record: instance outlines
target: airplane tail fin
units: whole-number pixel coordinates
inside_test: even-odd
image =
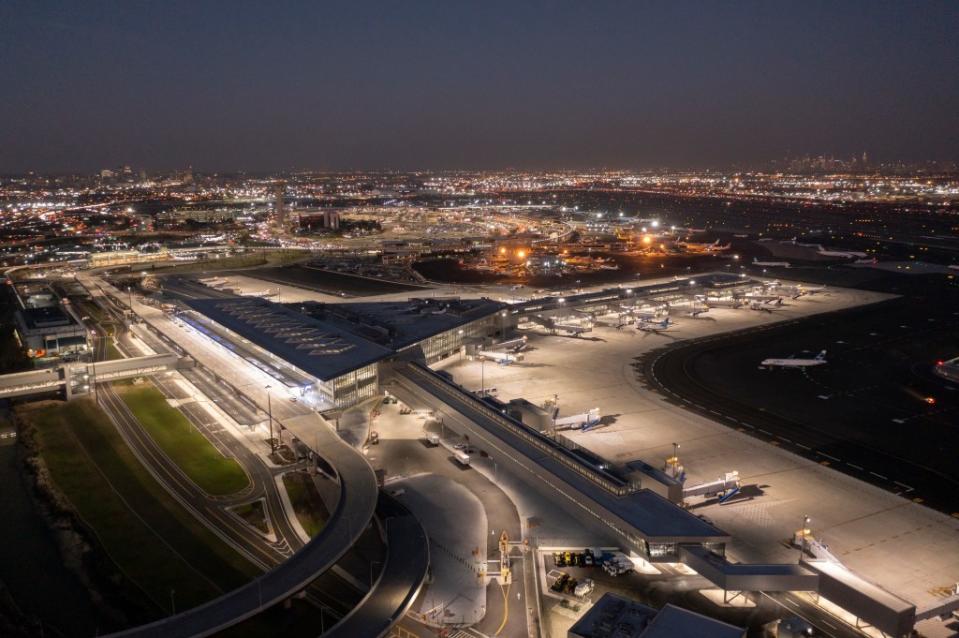
[[[819,352],[819,354],[815,357],[817,360],[821,360],[825,359],[825,358],[827,351],[823,350]]]

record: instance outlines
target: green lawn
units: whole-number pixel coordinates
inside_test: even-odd
[[[329,516],[328,511],[311,477],[305,472],[296,471],[283,474],[283,482],[298,519],[304,529],[311,538],[320,532]]]
[[[210,599],[249,580],[258,570],[225,544],[177,503],[140,464],[101,410],[89,399],[79,399],[68,403],[48,403],[36,408],[23,410],[20,415],[35,433],[39,451],[56,486],[92,530],[117,570],[135,584],[153,604],[151,615],[169,614],[171,590],[175,590],[176,609],[185,609]]]
[[[105,347],[107,360],[117,360],[125,358],[120,351],[119,351],[111,338],[107,342]]]
[[[164,452],[202,489],[212,495],[227,495],[235,493],[249,486],[249,478],[234,459],[224,457],[190,422],[181,412],[168,404],[163,394],[151,385],[116,388],[121,397],[143,426]]]

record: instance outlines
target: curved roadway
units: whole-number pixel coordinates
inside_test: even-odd
[[[208,603],[171,617],[114,634],[116,636],[154,636],[167,638],[207,636],[238,623],[269,608],[302,590],[322,573],[333,566],[356,541],[373,515],[377,498],[377,486],[373,471],[363,456],[345,443],[328,427],[320,427],[313,433],[319,449],[327,459],[334,459],[340,490],[337,506],[323,530],[300,550],[282,564],[247,584]]]
[[[368,594],[349,614],[333,627],[323,634],[323,638],[351,638],[357,636],[376,638],[385,635],[394,624],[404,615],[418,595],[426,579],[430,561],[428,536],[421,524],[408,509],[392,497],[382,491],[377,509],[377,517],[385,528],[387,551],[386,559],[379,577]]]
[[[343,440],[324,418],[301,406],[281,401],[272,401],[273,422],[309,446],[334,469],[339,488],[336,506],[323,530],[286,561],[247,584],[205,604],[168,618],[113,634],[119,636],[182,638],[207,636],[239,623],[302,591],[314,580],[332,567],[355,543],[372,519],[377,506],[379,491],[373,469],[362,454]],[[380,513],[386,532],[388,555],[379,578],[362,602],[334,628],[338,635],[382,635],[402,616],[418,594],[425,579],[429,560],[428,539],[419,522],[400,505],[390,499],[380,503]],[[131,300],[134,311],[209,369],[236,372],[236,362],[214,348],[210,348],[184,334],[158,310]],[[246,384],[242,392],[261,408],[269,408],[269,395],[256,384]],[[86,280],[85,284],[91,291],[95,288],[118,299],[125,299],[115,288],[100,280]]]

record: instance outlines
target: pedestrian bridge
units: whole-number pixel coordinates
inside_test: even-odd
[[[93,363],[65,363],[56,367],[11,374],[0,375],[0,398],[23,397],[46,394],[63,390],[66,399],[79,395],[87,394],[94,383],[109,382],[159,373],[176,367],[178,359],[174,354],[159,354],[140,357]]]

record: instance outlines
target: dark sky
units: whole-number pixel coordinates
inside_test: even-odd
[[[867,150],[874,159],[959,159],[959,1],[685,2],[508,2],[453,0],[430,2],[223,2],[2,0],[0,10],[0,172],[94,170],[123,163],[154,170],[190,166],[203,170],[434,168],[719,166],[808,153],[846,156]]]

